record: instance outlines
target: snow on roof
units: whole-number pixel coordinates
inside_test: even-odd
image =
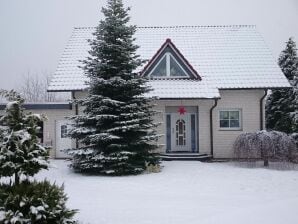
[[[230,26],[182,26],[160,27],[139,27],[135,35],[136,39],[136,44],[140,46],[137,53],[144,59],[150,60],[168,37],[193,67],[200,75],[202,79],[201,83],[186,82],[182,80],[170,81],[152,81],[155,92],[162,95],[167,93],[169,98],[186,96],[190,97],[209,96],[217,97],[216,87],[220,89],[257,88],[274,88],[289,87],[289,83],[278,66],[262,37],[258,32],[255,26],[247,25],[234,25]],[[53,78],[48,88],[48,91],[62,91],[83,90],[88,87],[85,82],[88,80],[79,66],[83,64],[78,60],[82,60],[89,56],[88,51],[90,47],[87,40],[93,38],[94,27],[83,27],[81,28],[75,28],[61,58]],[[179,93],[172,85],[181,87],[187,83]],[[203,89],[196,90],[196,86]]]
[[[220,98],[219,89],[207,83],[206,81],[190,80],[185,79],[181,80],[171,80],[163,79],[161,80],[150,80],[148,84],[152,87],[153,91],[147,93],[147,96],[154,97],[158,97],[161,99],[175,99],[180,98],[184,99],[191,98],[207,98],[205,99],[214,98]]]

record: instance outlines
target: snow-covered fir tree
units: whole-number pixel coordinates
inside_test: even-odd
[[[268,98],[266,106],[266,124],[268,129],[280,131],[288,133],[298,132],[298,93],[297,89],[298,73],[298,61],[296,44],[291,37],[286,43],[286,47],[281,53],[279,58],[278,63],[281,69],[291,84],[292,88],[278,89],[272,90],[272,92]]]
[[[130,19],[128,13],[129,9],[124,8],[122,0],[108,0],[107,7],[102,9],[105,18],[99,23],[94,34],[94,39],[90,41],[91,48],[90,55],[84,62],[85,66],[83,68],[90,81],[89,82],[88,96],[84,99],[76,102],[84,108],[83,114],[72,118],[75,124],[70,136],[78,141],[80,147],[67,151],[73,156],[72,167],[76,170],[82,172],[93,172],[98,174],[111,175],[119,175],[136,174],[140,173],[146,169],[146,165],[151,164],[155,165],[159,163],[159,159],[155,151],[157,147],[156,141],[158,138],[155,129],[157,125],[153,123],[152,117],[155,113],[152,107],[152,99],[146,98],[143,95],[151,90],[146,84],[147,80],[136,73],[137,67],[141,66],[143,62],[136,53],[138,47],[134,43],[134,35],[136,27],[128,24]]]
[[[4,114],[0,119],[0,177],[10,177],[14,176],[14,183],[19,184],[21,176],[32,176],[42,169],[48,169],[48,150],[46,149],[39,143],[37,135],[40,127],[38,125],[43,119],[43,117],[37,114],[25,113],[22,104],[24,100],[19,94],[14,91],[7,91],[1,90],[0,95],[6,97],[8,101]]]

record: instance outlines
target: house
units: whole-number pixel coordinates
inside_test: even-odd
[[[138,27],[136,34],[136,44],[140,46],[137,53],[148,62],[138,70],[139,74],[150,79],[149,84],[154,89],[147,96],[158,96],[156,108],[160,113],[154,119],[163,123],[158,128],[158,132],[163,135],[159,142],[162,146],[158,150],[166,158],[182,155],[187,158],[188,155],[198,156],[203,155],[213,156],[215,158],[233,158],[232,146],[237,136],[244,132],[250,132],[264,129],[264,100],[269,89],[289,87],[289,83],[281,71],[255,26],[247,25],[233,25],[231,26],[181,26],[159,27]],[[94,28],[84,27],[75,28],[60,60],[57,70],[48,88],[49,92],[71,92],[73,99],[83,98],[87,93],[88,85],[86,84],[87,78],[79,66],[82,65],[80,61],[88,56],[89,44],[87,40],[93,38]],[[68,108],[42,111],[50,118],[44,125],[44,141],[53,145],[52,156],[57,158],[66,156],[60,151],[64,148],[75,147],[75,142],[65,137],[70,123],[63,117],[70,115],[82,113],[82,108],[74,104],[72,109]]]

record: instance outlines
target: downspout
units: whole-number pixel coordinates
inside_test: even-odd
[[[267,96],[268,90],[269,89],[265,89],[264,91],[264,95],[261,97],[260,102],[260,130],[263,130],[264,128],[264,124],[263,126],[264,120],[264,111],[263,107],[264,103],[263,105],[264,102],[263,102],[266,96]]]
[[[218,103],[218,99],[215,99],[214,104],[211,108],[210,111],[210,140],[211,154],[212,158],[214,154],[214,148],[213,133],[213,111],[215,107],[216,107]]]
[[[79,113],[78,107],[78,103],[75,102],[75,115],[77,116]],[[75,91],[72,91],[71,93],[73,101],[74,100],[76,100],[75,93]],[[76,140],[76,148],[80,147],[79,146],[78,140]]]

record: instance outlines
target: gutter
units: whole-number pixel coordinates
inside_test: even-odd
[[[79,114],[78,107],[78,103],[75,103],[75,115],[77,116]],[[72,98],[72,99],[76,100],[75,93],[75,91],[73,91],[71,92]],[[76,140],[76,148],[80,147],[79,146],[78,140]]]
[[[264,103],[264,100],[267,95],[268,91],[268,89],[265,89],[264,91],[264,95],[261,97],[260,102],[260,130],[264,130],[264,124],[263,126],[264,120],[264,111],[263,107]]]
[[[214,104],[211,108],[210,111],[210,138],[211,154],[212,158],[214,154],[214,146],[213,131],[213,111],[215,107],[216,107],[218,103],[218,99],[215,99]]]

